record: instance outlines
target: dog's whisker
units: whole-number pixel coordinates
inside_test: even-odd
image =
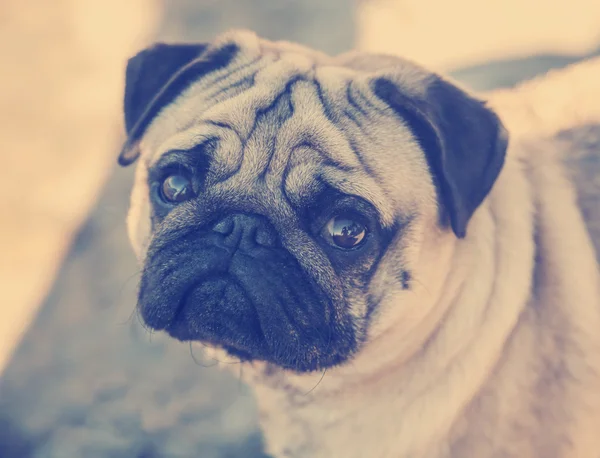
[[[189,347],[190,355],[192,358],[195,364],[201,366],[205,368],[213,367],[217,365],[218,363],[216,360],[214,364],[210,364],[208,365],[204,364],[197,359],[194,354],[193,349],[192,341],[189,342]]]
[[[430,297],[431,295],[431,293],[425,284],[418,279],[417,277],[413,277],[412,280],[419,284],[425,291]],[[411,291],[413,290],[408,290]]]
[[[146,333],[151,334],[153,331],[145,322],[141,316],[140,313],[141,313],[139,307],[135,306],[132,312],[132,317],[136,318],[138,323],[139,323]]]
[[[131,280],[142,273],[142,270],[138,270],[125,279],[122,284],[118,291],[117,296],[120,299],[122,295],[125,289],[125,288]]]
[[[244,384],[243,379],[243,374],[244,364],[240,364],[239,369],[238,389],[239,394],[241,394],[243,389]]]
[[[117,296],[117,300],[120,301],[122,295],[127,284],[135,277],[141,274],[142,270],[138,270],[128,277],[123,283],[119,289]],[[136,306],[130,314],[128,318],[124,321],[116,323],[118,326],[122,326],[132,324],[134,318],[138,312],[138,308]],[[139,320],[143,327],[143,320]]]
[[[137,307],[134,307],[126,320],[117,323],[117,326],[122,326],[134,324],[133,323],[137,315]],[[143,326],[145,324],[141,323],[139,323]]]
[[[211,355],[210,359],[220,364],[228,364],[233,365],[238,364],[242,364],[242,360],[238,358],[238,361],[222,361],[218,359]],[[194,341],[202,346],[206,349],[210,349],[209,348],[206,344],[201,341]]]
[[[320,378],[313,388],[312,388],[307,392],[302,395],[305,396],[306,396],[313,392],[321,383],[327,371],[327,368],[325,368]]]

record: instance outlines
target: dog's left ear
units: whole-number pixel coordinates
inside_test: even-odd
[[[472,215],[490,191],[502,168],[508,143],[508,134],[498,116],[482,102],[472,97],[454,85],[436,76],[431,77],[423,96],[406,95],[400,86],[385,78],[378,78],[373,81],[373,90],[378,97],[387,103],[412,131],[424,151],[441,199],[442,206],[456,236],[460,238],[465,236],[468,223]]]

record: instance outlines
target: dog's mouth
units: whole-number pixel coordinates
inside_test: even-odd
[[[252,353],[257,357],[265,353],[264,342],[265,340],[258,315],[243,287],[230,276],[220,275],[208,278],[191,288],[182,298],[173,317],[164,329],[172,337],[182,341],[198,341],[225,348],[230,353],[248,360],[252,359]]]
[[[230,355],[242,361],[267,361],[289,370],[301,372],[322,369],[342,362],[351,353],[347,351],[342,352],[335,335],[335,327],[326,324],[324,313],[313,321],[309,315],[301,316],[291,309],[316,308],[316,304],[307,304],[308,298],[300,299],[289,290],[273,290],[270,297],[248,291],[242,281],[230,275],[220,275],[207,278],[190,289],[182,298],[175,314],[164,329],[171,337],[181,341],[196,341],[223,348]],[[260,281],[253,278],[252,282],[258,290]]]
[[[151,244],[140,286],[138,305],[143,319],[150,328],[167,331],[174,338],[184,341],[198,341],[223,348],[233,355],[245,360],[263,360],[291,370],[303,372],[317,370],[337,364],[347,359],[355,350],[356,340],[352,323],[342,304],[332,300],[302,268],[297,260],[280,242],[274,229],[265,218],[257,215],[234,214],[228,216],[205,230],[189,227],[179,233],[163,235]]]
[[[304,372],[321,369],[342,363],[354,352],[355,340],[352,326],[339,321],[332,303],[311,284],[293,258],[280,254],[267,260],[241,253],[230,256],[226,268],[220,269],[210,260],[224,257],[219,247],[206,247],[197,255],[202,257],[205,268],[200,270],[168,269],[164,267],[175,265],[172,252],[150,259],[144,271],[138,300],[142,318],[153,329],[166,331],[170,336],[181,341],[196,341],[223,348],[232,356],[244,361],[265,361],[293,371]]]

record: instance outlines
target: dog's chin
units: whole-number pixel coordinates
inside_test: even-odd
[[[256,357],[248,351],[228,345],[219,346],[227,353],[227,355],[241,363],[246,362],[264,362],[288,371],[296,373],[308,373],[323,370],[343,364],[351,358],[352,353],[349,352],[343,355],[338,353],[326,353],[318,350],[308,355],[297,355],[297,357],[289,358]]]
[[[337,324],[327,325],[324,314],[318,314],[317,320],[311,320],[311,314],[300,314],[293,312],[302,309],[306,310],[327,309],[327,304],[305,304],[312,298],[306,297],[304,303],[294,302],[294,295],[276,294],[272,291],[258,299],[256,291],[248,291],[238,279],[228,274],[204,279],[184,294],[175,315],[164,329],[172,337],[181,341],[195,341],[224,349],[231,356],[242,361],[262,361],[296,372],[310,372],[341,364],[349,358],[353,351],[353,339],[347,339],[348,330],[340,332],[344,327]],[[261,289],[254,283],[254,289]]]

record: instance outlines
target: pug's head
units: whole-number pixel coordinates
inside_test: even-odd
[[[400,58],[354,53],[331,57],[291,43],[265,41],[248,32],[235,30],[208,44],[157,44],[131,58],[127,66],[124,108],[127,140],[118,161],[125,166],[139,160],[128,223],[131,241],[143,268],[137,304],[147,327],[165,331],[177,339],[198,341],[221,347],[243,360],[262,360],[300,373],[344,363],[368,344],[385,319],[382,307],[419,307],[408,299],[420,266],[423,246],[434,237],[449,241],[465,237],[470,219],[489,192],[502,167],[508,138],[497,116],[482,103],[442,78]]]

